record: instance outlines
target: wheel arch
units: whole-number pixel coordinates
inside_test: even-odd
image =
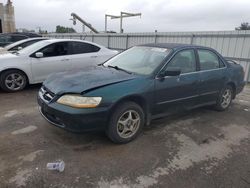
[[[117,107],[123,103],[128,102],[128,101],[133,102],[139,105],[142,109],[144,113],[145,117],[145,121],[147,125],[150,123],[150,114],[149,105],[144,97],[139,95],[130,95],[125,97],[124,97],[119,100],[111,107],[110,114],[114,114],[113,113]],[[110,115],[108,119],[110,119],[111,115]]]
[[[233,90],[233,99],[235,99],[236,95],[236,84],[235,83],[231,81],[232,82],[228,82],[227,85],[231,86]]]

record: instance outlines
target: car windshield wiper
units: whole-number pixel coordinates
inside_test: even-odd
[[[100,63],[98,64],[96,65],[98,66],[104,66],[104,63]]]
[[[117,66],[108,65],[109,68],[114,68],[114,69],[123,71],[129,74],[132,74],[132,72],[128,71]]]

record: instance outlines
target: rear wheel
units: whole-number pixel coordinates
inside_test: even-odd
[[[224,111],[224,110],[228,109],[228,108],[230,105],[232,101],[233,95],[233,91],[231,86],[229,85],[227,85],[222,91],[220,94],[219,98],[218,98],[216,106],[215,105],[216,110],[220,111]]]
[[[10,70],[2,73],[0,77],[0,85],[2,89],[8,92],[14,92],[22,90],[26,87],[27,83],[27,78],[25,74],[20,71],[16,70]]]
[[[131,141],[137,137],[140,133],[141,132],[145,122],[145,116],[143,111],[141,107],[135,103],[133,102],[126,102],[117,107],[111,117],[108,127],[106,131],[107,136],[114,142],[117,143],[127,143]]]

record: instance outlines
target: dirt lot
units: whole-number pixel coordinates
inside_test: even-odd
[[[171,187],[238,187],[250,187],[250,87],[245,88],[244,92],[234,101],[231,108],[225,112],[217,112],[207,108],[198,109],[184,114],[180,114],[153,122],[151,126],[146,128],[143,133],[137,140],[126,145],[116,145],[110,142],[103,133],[73,134],[52,126],[41,117],[37,108],[36,95],[40,85],[29,88],[22,92],[11,94],[0,92],[0,187],[58,187],[62,188],[73,187]],[[52,162],[60,159],[64,160],[66,164],[65,171],[61,173],[47,170],[46,166],[47,162]]]

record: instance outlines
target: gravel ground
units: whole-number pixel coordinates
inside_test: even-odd
[[[0,91],[0,181],[0,187],[28,187],[32,188],[47,187],[56,187],[60,188],[75,187],[173,187],[195,188],[234,187],[240,188],[250,187],[250,86],[246,87],[233,103],[230,109],[224,112],[218,112],[208,108],[202,108],[154,121],[151,126],[147,127],[138,139],[126,145],[116,145],[109,141],[106,136],[102,133],[73,134],[52,126],[43,119],[37,109],[36,97],[40,84],[29,88],[21,92],[10,94]],[[65,172],[48,171],[45,164],[62,159],[66,163]]]

